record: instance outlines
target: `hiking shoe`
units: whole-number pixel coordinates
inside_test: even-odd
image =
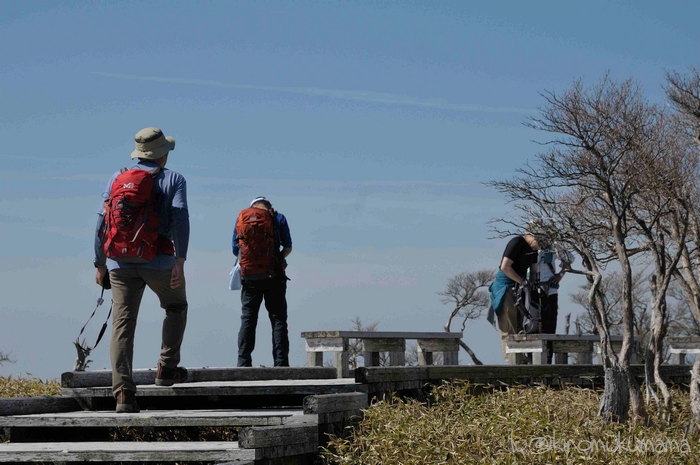
[[[173,384],[185,382],[188,378],[188,373],[187,369],[183,367],[169,368],[163,366],[159,362],[157,375],[155,381],[155,385],[160,386],[172,386]]]
[[[141,412],[135,398],[136,392],[125,390],[122,386],[116,398],[117,402],[116,413],[136,413]]]

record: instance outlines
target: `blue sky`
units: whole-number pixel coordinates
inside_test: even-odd
[[[294,243],[288,294],[292,365],[306,363],[300,331],[348,328],[356,315],[366,322],[379,321],[379,330],[441,330],[448,311],[436,294],[456,272],[497,267],[506,240],[490,240],[489,219],[509,214],[502,197],[482,183],[512,176],[515,169],[534,157],[544,136],[522,125],[543,102],[540,92],[565,90],[579,77],[593,85],[608,70],[615,79],[636,78],[653,101],[663,101],[662,84],[665,70],[685,71],[696,63],[700,7],[694,2],[593,1],[587,2],[408,2],[248,2],[222,1],[160,2],[56,2],[0,1],[0,279],[0,350],[10,352],[17,363],[0,366],[0,373],[54,378],[71,368],[75,353],[71,343],[93,308],[100,289],[93,284],[92,235],[100,193],[112,173],[130,162],[134,134],[145,126],[158,126],[178,140],[168,166],[187,178],[192,232],[186,271],[190,308],[182,362],[185,366],[234,366],[240,313],[239,294],[227,290],[231,232],[235,215],[255,196],[266,195],[289,220]],[[137,331],[135,367],[152,367],[157,362],[162,311],[151,294],[143,302]],[[464,339],[484,362],[501,363],[499,336],[483,320],[468,325]],[[262,317],[253,364],[272,365],[269,322]],[[582,282],[573,275],[564,281],[560,316],[580,311],[564,297]],[[105,341],[93,355],[92,369],[110,366]],[[93,341],[108,309],[103,306],[86,333]]]

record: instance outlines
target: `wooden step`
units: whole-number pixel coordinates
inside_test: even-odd
[[[303,416],[303,409],[251,409],[247,410],[233,409],[221,410],[148,410],[132,414],[118,414],[113,411],[87,411],[4,416],[0,418],[0,428],[19,427],[39,427],[43,428],[60,427],[87,427],[91,428],[114,427],[221,427],[244,426],[269,426],[289,423],[292,418]]]
[[[207,367],[205,368],[188,368],[188,382],[229,381],[280,380],[325,379],[337,378],[336,369],[332,367],[243,367],[227,368]],[[112,385],[112,370],[94,370],[96,371],[66,372],[61,375],[61,386],[65,388],[94,387],[106,387]],[[137,369],[133,371],[133,378],[136,385],[143,385],[154,384],[157,371],[153,369]]]
[[[139,386],[136,393],[138,402],[142,409],[159,410],[167,410],[222,409],[303,407],[303,397],[311,395],[356,392],[367,392],[367,387],[348,378],[342,379],[327,379],[247,381],[222,381],[183,383],[168,387],[161,387],[153,385],[145,385]],[[74,397],[83,410],[107,410],[114,409],[116,404],[111,387],[87,387],[85,388],[62,388],[63,397]]]
[[[8,443],[0,444],[0,462],[69,462],[102,461],[147,462],[158,461],[162,462],[177,461],[215,461],[242,464],[254,464],[256,449],[244,449],[240,447],[238,442],[220,442],[208,441],[206,442],[91,442],[79,443],[69,442],[47,443]]]
[[[336,379],[278,380],[252,381],[227,381],[191,382],[176,384],[170,387],[163,387],[152,385],[140,386],[137,391],[137,397],[171,397],[194,396],[253,396],[306,395],[326,394],[346,392],[366,392],[366,386],[356,383],[351,379]],[[112,398],[113,394],[111,387],[87,387],[83,388],[62,388],[62,395],[83,398],[105,397]]]

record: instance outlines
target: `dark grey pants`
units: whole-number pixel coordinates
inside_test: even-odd
[[[252,366],[252,355],[255,345],[257,323],[260,306],[264,299],[272,329],[273,356],[274,366],[289,366],[288,354],[289,350],[288,328],[287,323],[286,278],[281,277],[259,280],[242,280],[241,299],[242,306],[241,315],[241,325],[238,336],[238,360],[237,365],[241,367]]]
[[[133,354],[134,338],[139,308],[146,285],[156,294],[165,313],[162,329],[162,341],[160,357],[160,363],[169,368],[176,368],[180,361],[180,350],[186,325],[188,304],[186,298],[185,281],[176,289],[170,289],[171,270],[158,270],[143,268],[124,268],[110,271],[110,279],[112,287],[112,296],[114,303],[112,337],[110,345],[110,355],[112,366],[113,390],[115,396],[121,387],[130,391],[137,391],[133,379]]]

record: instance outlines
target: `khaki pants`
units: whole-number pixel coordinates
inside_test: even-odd
[[[185,282],[176,289],[170,289],[171,270],[158,270],[143,268],[124,268],[110,271],[110,278],[114,303],[112,336],[110,346],[110,355],[112,367],[113,390],[115,398],[120,388],[135,392],[136,388],[132,377],[134,337],[139,309],[145,287],[147,286],[156,294],[165,313],[162,329],[162,339],[160,363],[169,368],[176,368],[180,361],[180,350],[186,325],[188,304],[186,299]]]
[[[510,334],[517,334],[518,318],[517,309],[515,305],[515,296],[512,290],[508,289],[504,295],[500,313],[497,315],[498,319],[498,326],[501,333],[501,339],[503,355],[506,362],[508,362],[508,357],[506,353],[506,336]]]

